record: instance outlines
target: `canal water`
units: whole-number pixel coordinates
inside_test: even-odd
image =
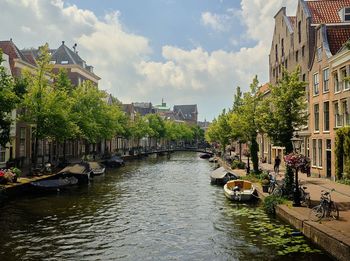
[[[197,153],[173,153],[170,159],[162,157],[130,162],[124,167],[107,172],[104,176],[98,177],[88,185],[49,195],[33,195],[14,200],[0,208],[0,261],[23,260],[245,260],[330,260],[330,258],[298,235],[293,236],[293,229],[278,221],[267,216],[259,205],[245,205],[232,203],[224,197],[222,187],[210,185],[209,175],[214,167],[206,160],[200,159]]]

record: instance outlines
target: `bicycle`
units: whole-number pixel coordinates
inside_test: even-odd
[[[308,192],[306,192],[307,187],[305,186],[303,186],[299,185],[299,189],[300,201],[301,203],[306,205],[306,207],[310,208],[311,204],[310,193]]]
[[[317,222],[326,217],[329,217],[336,220],[339,219],[339,211],[337,206],[335,202],[331,200],[331,193],[336,190],[332,189],[330,192],[322,190],[321,193],[320,204],[311,209],[309,216],[309,220]]]

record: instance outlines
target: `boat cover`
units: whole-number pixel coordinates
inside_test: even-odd
[[[79,174],[86,174],[89,170],[89,165],[87,164],[76,164],[72,166],[68,166],[63,169],[59,172],[59,174],[62,173]]]
[[[210,176],[215,179],[220,179],[224,178],[227,174],[230,174],[236,176],[238,176],[233,173],[228,171],[223,167],[220,167],[218,168],[212,172]]]
[[[78,183],[78,179],[74,177],[65,177],[67,178],[62,178],[50,180],[43,180],[39,181],[31,182],[31,186],[32,185],[36,187],[47,188],[59,188],[71,185],[74,185]]]

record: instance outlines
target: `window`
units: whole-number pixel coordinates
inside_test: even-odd
[[[339,83],[339,80],[337,72],[336,72],[333,74],[334,78],[334,89],[335,93],[339,92],[341,91],[341,87]]]
[[[342,102],[342,106],[343,118],[344,126],[346,125],[350,125],[350,118],[349,109],[348,111],[349,106],[348,102],[350,101],[350,98],[349,100]]]
[[[322,154],[322,139],[319,139],[318,142],[318,166],[321,167],[322,167],[322,159],[323,161]]]
[[[329,117],[329,102],[324,102],[323,106],[324,116],[324,131],[328,131],[330,130]]]
[[[275,59],[277,63],[278,60],[278,48],[276,43],[275,48]]]
[[[299,52],[297,50],[295,56],[296,62],[298,62],[298,58]]]
[[[285,60],[285,67],[287,70],[288,67],[288,63],[286,58]]]
[[[350,88],[349,83],[349,82],[344,79],[347,77],[347,71],[345,67],[344,67],[339,70],[341,70],[340,72],[341,76],[342,88],[344,90],[348,90]]]
[[[25,151],[26,135],[26,128],[22,127],[20,129],[20,138],[19,151],[19,155],[20,157],[24,157],[25,155]]]
[[[301,43],[301,21],[299,21],[298,24],[298,42]]]
[[[335,126],[337,127],[341,127],[342,125],[342,119],[340,113],[340,107],[338,102],[337,101],[334,105],[335,121]]]
[[[284,40],[282,37],[281,42],[281,54],[283,58],[284,55]]]
[[[4,147],[0,145],[0,163],[4,163],[6,161],[5,156],[5,147]]]
[[[275,75],[275,69],[273,69],[273,78]]]
[[[313,166],[316,166],[317,162],[317,156],[316,154],[317,152],[316,144],[317,145],[316,141],[317,143],[316,139],[311,140],[313,141],[312,148],[312,162]]]
[[[346,7],[344,11],[344,21],[350,21],[350,7]]]
[[[323,92],[329,92],[329,69],[327,68],[328,69],[324,69],[323,72]]]
[[[315,104],[314,107],[314,129],[315,131],[319,131],[319,104]]]
[[[322,61],[322,47],[319,47],[317,50],[317,60],[318,62]]]
[[[305,53],[305,46],[302,46],[302,57],[304,57]]]
[[[307,153],[306,151],[306,156],[310,158],[310,141],[307,137],[306,142],[306,147]]]
[[[319,93],[319,74],[317,73],[313,75],[313,87],[314,85],[313,92],[314,90],[313,94],[315,95],[318,95]]]
[[[306,79],[306,74],[303,74],[302,77],[302,81],[304,81],[305,83]]]
[[[61,64],[68,64],[68,61],[61,61]]]

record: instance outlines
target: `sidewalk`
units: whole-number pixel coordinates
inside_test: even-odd
[[[311,201],[313,206],[317,205],[320,200],[321,191],[335,189],[332,193],[332,200],[335,201],[339,209],[339,220],[323,220],[320,222],[313,222],[308,220],[310,211],[311,209],[304,207],[293,207],[291,204],[279,206],[276,210],[277,215],[303,232],[303,234],[322,247],[334,257],[340,260],[350,260],[350,186],[337,183],[327,179],[323,178],[307,177],[307,175],[299,172],[298,176],[302,185],[307,187],[306,191],[310,192]],[[260,163],[258,167],[273,173],[273,164]],[[279,176],[278,174],[277,179],[281,180],[284,176],[285,169],[281,165]],[[240,170],[236,169],[232,171],[241,176],[246,176],[246,170]],[[268,193],[263,193],[259,183],[258,188],[259,194],[263,197],[268,196]]]

